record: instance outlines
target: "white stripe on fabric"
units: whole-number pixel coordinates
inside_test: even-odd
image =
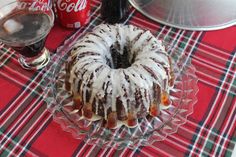
[[[3,60],[4,57],[7,56],[4,60],[5,61],[0,62],[0,68],[5,65],[7,61],[11,58],[14,58],[13,55],[14,57],[14,53],[10,50],[12,49],[3,47],[3,45],[0,45],[0,52],[3,54],[0,56],[0,60]]]
[[[226,149],[226,146],[225,145],[227,141],[228,139],[230,131],[231,132],[236,130],[232,130],[234,129],[234,125],[231,125],[229,124],[230,120],[227,121],[227,126],[230,126],[229,130],[226,130],[227,127],[226,126],[220,135],[218,141],[216,145],[220,147],[217,148],[221,148],[219,154],[221,154],[225,147]],[[235,116],[233,118],[233,122],[235,122],[236,120],[236,116],[233,115],[234,112],[231,112],[231,115],[229,117]],[[217,149],[215,149],[214,153],[213,151],[213,156],[216,156],[217,152]],[[234,107],[232,111],[235,111],[236,110],[236,106],[234,103]],[[231,150],[227,149],[228,152],[232,153],[233,150]],[[223,139],[223,143],[221,146],[220,143]],[[226,136],[227,137],[223,137],[224,133]],[[225,140],[226,138],[227,140]]]

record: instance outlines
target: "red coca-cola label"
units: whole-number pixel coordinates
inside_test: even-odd
[[[90,19],[90,0],[57,0],[56,3],[56,9],[58,18],[61,24],[66,27],[71,28],[78,28],[88,23]]]
[[[40,3],[36,1],[26,0],[19,0],[17,8],[21,10],[28,9],[32,11],[46,11],[44,12],[50,11],[50,8],[49,8],[47,3]]]
[[[34,0],[17,0],[22,3],[27,3],[28,1],[28,4],[32,3],[33,1],[37,2],[36,1],[40,2],[41,3],[47,4],[48,6],[52,7],[52,0],[35,0],[37,1]]]
[[[51,8],[52,5],[52,0],[37,0],[37,1],[48,4]]]

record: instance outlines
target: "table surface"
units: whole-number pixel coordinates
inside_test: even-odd
[[[0,156],[57,156],[55,157],[66,156],[200,156],[231,156],[236,142],[236,79],[236,26],[222,30],[205,32],[201,31],[190,31],[177,29],[162,25],[146,18],[133,8],[131,8],[129,18],[124,22],[127,24],[132,24],[151,31],[157,37],[169,42],[173,46],[180,48],[182,52],[188,55],[196,69],[199,91],[197,95],[198,101],[194,106],[194,111],[188,118],[185,124],[179,127],[176,133],[169,135],[164,141],[156,142],[149,146],[141,146],[132,150],[128,148],[117,150],[113,148],[101,148],[95,145],[88,145],[81,139],[74,139],[71,134],[62,130],[59,124],[53,121],[53,117],[48,110],[42,93],[37,92],[42,85],[42,77],[46,71],[28,71],[21,68],[18,63],[17,57],[11,49],[2,46],[0,53]],[[88,25],[79,29],[66,29],[62,27],[56,22],[47,39],[46,46],[51,52],[52,59],[56,58],[62,52],[67,53],[71,45],[84,33],[90,30],[95,26],[103,22],[100,17],[100,1],[96,0],[91,0],[91,20]]]

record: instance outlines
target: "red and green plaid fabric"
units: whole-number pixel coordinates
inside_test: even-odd
[[[1,45],[0,56],[0,156],[48,156],[53,157],[80,156],[125,156],[192,156],[231,156],[236,142],[236,61],[236,26],[222,30],[206,32],[181,30],[165,26],[148,19],[132,8],[128,19],[125,23],[135,25],[149,30],[159,38],[161,38],[168,42],[171,46],[180,48],[191,60],[196,69],[196,74],[199,80],[198,83],[199,91],[197,96],[198,100],[194,107],[194,112],[188,118],[187,122],[179,128],[177,132],[169,136],[163,141],[154,143],[150,146],[143,147],[139,147],[133,150],[126,148],[127,149],[118,150],[111,148],[100,148],[94,145],[88,145],[82,140],[74,139],[70,133],[63,131],[59,125],[53,121],[52,115],[47,111],[42,89],[42,76],[46,74],[44,70],[36,72],[23,70],[18,64],[17,57],[12,50]],[[89,24],[85,27],[75,30],[62,28],[57,22],[49,35],[46,45],[52,53],[52,60],[56,60],[60,54],[68,52],[71,45],[79,38],[81,34],[91,29],[95,26],[103,22],[100,17],[100,1],[96,0],[92,0],[92,18]]]

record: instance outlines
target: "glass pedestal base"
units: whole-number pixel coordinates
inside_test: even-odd
[[[40,54],[36,56],[31,58],[27,58],[21,55],[19,59],[18,59],[20,64],[24,69],[31,70],[39,70],[43,68],[49,63],[50,59],[50,54],[48,50],[49,49],[44,48]]]

